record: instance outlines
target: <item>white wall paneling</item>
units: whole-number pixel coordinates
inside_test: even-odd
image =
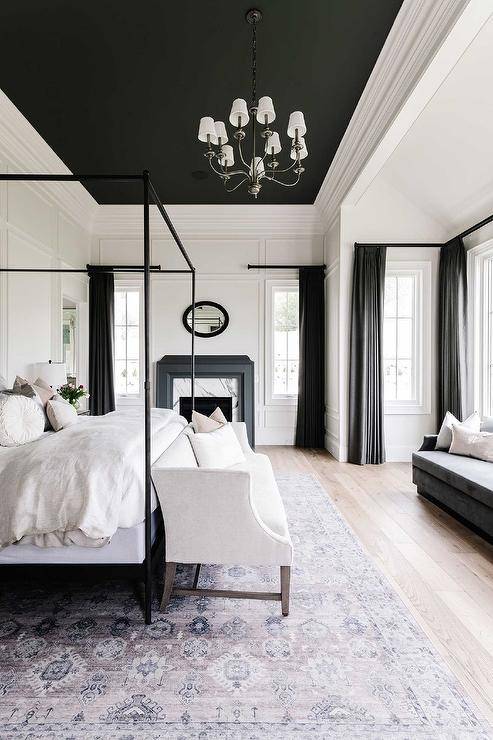
[[[323,260],[323,239],[320,228],[304,207],[291,209],[284,223],[280,217],[284,207],[261,207],[259,222],[252,220],[251,206],[221,208],[214,222],[204,217],[203,237],[198,238],[196,230],[200,219],[208,213],[204,206],[187,206],[175,213],[176,227],[197,270],[196,300],[210,299],[225,306],[231,318],[227,331],[217,337],[196,339],[196,354],[247,354],[255,363],[256,435],[258,444],[293,444],[296,420],[296,406],[291,402],[285,406],[267,403],[265,396],[265,314],[267,282],[297,280],[297,271],[247,271],[247,263],[320,264]],[[182,325],[182,313],[190,303],[190,278],[185,275],[152,275],[152,359],[154,363],[165,354],[186,354],[190,352],[190,335]],[[104,263],[140,264],[142,257],[142,242],[136,230],[136,220],[142,215],[131,207],[102,206],[95,223],[96,232],[93,236],[92,260]],[[151,248],[153,264],[161,264],[163,269],[182,269],[184,265],[174,242],[163,234],[162,225],[155,221],[152,230]],[[118,223],[127,225],[130,230],[120,233]],[[235,212],[236,219],[232,222],[230,208]]]

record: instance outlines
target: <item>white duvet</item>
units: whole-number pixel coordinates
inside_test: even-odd
[[[73,544],[95,547],[105,545],[119,527],[132,527],[144,520],[143,410],[139,408],[113,412],[101,417],[80,416],[77,423],[57,433],[46,433],[37,441],[15,448],[0,448],[0,548],[15,542],[45,546]],[[152,438],[152,463],[156,460],[187,425],[185,419],[170,409],[153,409],[151,418]]]

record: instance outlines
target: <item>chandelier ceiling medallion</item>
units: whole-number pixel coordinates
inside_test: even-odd
[[[240,98],[234,100],[228,121],[235,129],[233,136],[237,143],[237,160],[241,164],[235,168],[235,156],[233,147],[229,143],[227,130],[223,121],[216,121],[208,116],[200,118],[198,140],[208,145],[205,154],[213,171],[222,179],[227,192],[232,192],[245,184],[250,194],[257,198],[264,181],[270,181],[286,187],[293,187],[298,183],[304,170],[301,162],[308,154],[305,139],[306,127],[303,113],[297,110],[290,114],[287,130],[288,137],[291,139],[290,156],[293,161],[291,165],[281,170],[276,157],[282,149],[279,133],[270,129],[270,124],[276,119],[272,98],[267,96],[261,97],[257,102],[256,81],[256,27],[263,15],[258,9],[251,9],[246,14],[246,20],[252,27],[252,90],[251,103],[249,109],[245,100]],[[250,121],[251,115],[251,156],[249,165],[245,160],[242,141],[248,136],[245,130]],[[297,178],[292,182],[285,182],[277,177],[292,170]],[[259,135],[265,141],[257,141],[257,126],[264,126]],[[241,179],[235,182],[238,175]],[[262,156],[257,153],[263,151]]]

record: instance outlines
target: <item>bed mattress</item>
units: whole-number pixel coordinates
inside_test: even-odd
[[[127,528],[118,528],[110,542],[102,547],[92,548],[73,545],[58,547],[39,547],[32,545],[14,544],[0,550],[0,565],[36,565],[40,564],[51,565],[70,565],[125,564],[141,564],[145,558],[145,524],[142,522],[133,527]],[[151,528],[152,542],[154,543],[162,517],[159,508],[153,511],[151,521]]]

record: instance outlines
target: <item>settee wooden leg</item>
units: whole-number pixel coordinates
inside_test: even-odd
[[[193,588],[197,588],[198,583],[200,575],[201,564],[197,564],[196,566],[192,589]]]
[[[173,562],[166,562],[165,567],[165,571],[164,586],[163,595],[161,603],[161,611],[165,609],[169,603],[171,598],[172,591],[175,578],[177,564]]]
[[[281,596],[282,616],[288,616],[289,612],[290,584],[290,566],[280,566],[281,590]]]

